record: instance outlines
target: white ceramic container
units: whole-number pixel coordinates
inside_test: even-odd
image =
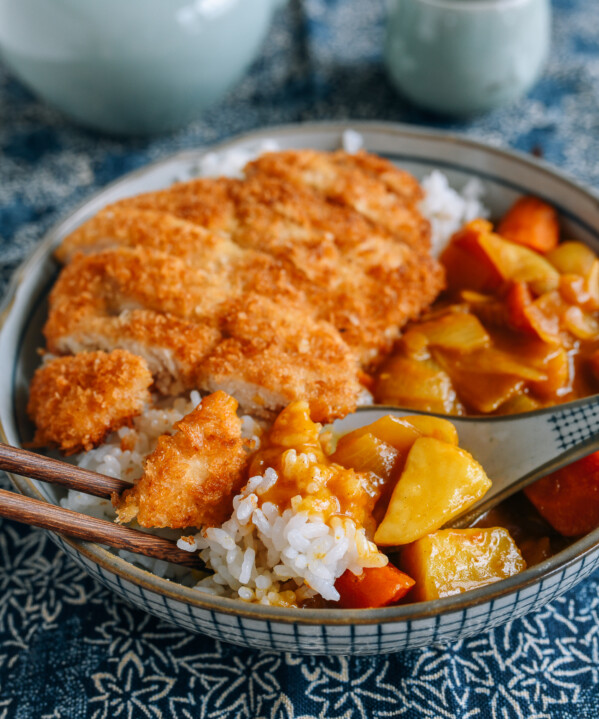
[[[199,117],[202,111],[223,96],[242,76],[255,56],[269,28],[273,12],[279,0],[0,0],[0,54],[20,80],[46,101],[85,126],[116,134],[147,134],[173,129]]]
[[[528,90],[539,76],[548,54],[550,39],[550,0],[389,0],[389,14],[386,39],[385,60],[391,80],[406,97],[421,106],[442,113],[461,116],[489,110],[516,99]]]
[[[454,640],[478,633],[539,608],[583,579],[599,566],[599,529],[555,556],[511,578],[468,593],[431,602],[372,610],[297,610],[251,605],[236,600],[212,596],[154,576],[99,546],[52,535],[61,547],[94,577],[137,606],[175,624],[229,642],[266,650],[316,654],[376,654]],[[448,175],[451,184],[459,188],[473,174],[481,178],[486,191],[484,199],[495,215],[504,212],[517,196],[532,191],[557,207],[566,235],[588,243],[599,251],[599,199],[595,194],[545,164],[518,153],[508,152],[457,136],[389,124],[355,122],[350,125],[334,123],[291,126],[254,133],[231,141],[216,149],[251,149],[268,137],[274,137],[281,148],[314,148],[328,151],[340,146],[342,134],[349,126],[363,134],[366,149],[383,155],[420,177],[439,167]],[[51,252],[66,234],[105,205],[123,196],[165,187],[177,180],[194,177],[204,150],[192,150],[163,160],[123,177],[88,200],[48,233],[32,256],[18,269],[0,312],[0,434],[4,440],[19,446],[32,435],[25,411],[28,382],[40,359],[34,349],[42,344],[41,329],[46,313],[46,299],[58,269]],[[23,493],[53,502],[59,501],[62,490],[33,481],[14,477],[15,487]]]

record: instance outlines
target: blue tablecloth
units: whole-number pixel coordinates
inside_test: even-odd
[[[260,653],[233,647],[169,626],[121,602],[76,567],[40,532],[0,519],[0,718],[161,717],[249,718],[433,717],[558,718],[599,716],[599,576],[595,576],[540,611],[496,630],[443,648],[431,648],[378,658],[324,658]],[[555,0],[553,51],[545,75],[530,94],[517,104],[467,122],[451,122],[417,110],[399,97],[387,81],[381,62],[384,0],[306,0],[292,3],[279,13],[262,53],[243,82],[222,103],[186,129],[154,140],[115,140],[74,127],[58,113],[40,103],[0,64],[0,294],[14,268],[35,246],[45,229],[90,193],[125,172],[180,149],[208,144],[244,130],[271,124],[333,118],[370,118],[424,124],[463,132],[491,143],[536,152],[580,179],[599,186],[599,4],[592,0]]]

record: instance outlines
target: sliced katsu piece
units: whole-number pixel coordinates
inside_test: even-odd
[[[96,311],[114,316],[126,309],[146,309],[167,313],[182,319],[198,319],[213,316],[219,306],[230,298],[231,292],[228,279],[229,271],[225,268],[219,273],[190,265],[177,257],[143,247],[119,247],[88,255],[76,255],[71,263],[63,269],[51,294],[50,320],[54,311],[66,303],[87,306],[93,303]]]
[[[363,152],[351,154],[341,151],[327,153],[308,150],[298,150],[264,154],[246,167],[246,174],[278,177],[298,185],[311,187],[331,202],[352,208],[369,220],[387,229],[400,241],[417,249],[427,249],[430,245],[430,226],[418,210],[417,204],[422,198],[422,191],[416,179],[408,173],[399,169],[383,158]]]
[[[203,360],[221,339],[220,331],[214,327],[180,320],[176,317],[147,310],[127,310],[115,317],[87,315],[78,325],[68,322],[64,332],[57,332],[55,324],[47,325],[48,345],[53,353],[70,354],[99,349],[109,351],[120,347],[144,358],[153,376],[156,389],[164,395],[175,395],[198,387],[198,368]]]
[[[358,271],[354,272],[350,269],[339,280],[334,292],[315,292],[308,298],[321,308],[318,316],[335,326],[343,339],[353,352],[361,367],[370,371],[390,351],[402,328],[410,318],[416,319],[422,310],[424,298],[428,298],[427,307],[435,299],[443,285],[443,274],[434,263],[423,263],[410,259],[400,267],[387,266],[383,263],[362,274]]]
[[[284,307],[265,297],[256,295],[244,299],[231,308],[223,324],[224,339],[201,365],[201,387],[208,391],[223,390],[235,396],[246,413],[268,417],[295,399],[305,399],[309,404],[314,421],[326,422],[345,415],[356,407],[357,397],[363,388],[358,381],[359,369],[352,352],[329,323],[311,319],[299,310]]]
[[[115,498],[119,522],[129,522],[135,519],[143,527],[168,527],[180,529],[205,525],[220,525],[231,514],[233,497],[244,482],[244,469],[247,462],[247,455],[241,435],[241,421],[236,414],[237,401],[223,392],[217,392],[202,399],[201,404],[175,424],[175,434],[161,436],[155,449],[145,460],[143,475],[133,488],[124,492],[120,499]]]
[[[91,254],[117,247],[142,247],[160,251],[209,270],[215,268],[217,272],[232,259],[243,254],[243,250],[231,241],[227,234],[210,231],[199,225],[164,212],[141,209],[126,206],[112,205],[102,210],[66,237],[55,253],[58,260],[64,264],[70,262],[77,253]]]
[[[64,257],[75,247],[97,243],[98,238],[110,233],[118,243],[140,245],[148,236],[148,244],[194,263],[201,254],[202,232],[211,248],[218,245],[213,227],[218,225],[220,246],[230,266],[229,293],[252,290],[288,302],[306,301],[306,313],[334,324],[364,368],[370,366],[388,352],[401,327],[431,303],[444,284],[440,266],[428,254],[428,226],[415,207],[421,191],[415,180],[386,161],[366,155],[356,156],[299,151],[266,155],[248,167],[249,178],[244,181],[221,179],[180,183],[167,190],[127,199],[105,210],[66,239],[59,253]],[[404,209],[411,217],[408,229],[395,223],[393,231],[360,213],[351,203],[331,200],[321,187],[334,195],[335,177],[343,184],[380,195],[379,200]],[[405,240],[417,225],[422,233],[419,251]],[[200,234],[184,230],[187,222],[204,222],[212,229],[198,228]],[[172,215],[169,222],[157,223],[160,213],[138,208],[155,207]],[[213,195],[227,200],[216,206]],[[121,223],[111,231],[111,223]]]
[[[178,183],[167,189],[135,196],[118,201],[113,207],[142,209],[166,213],[191,222],[208,230],[229,233],[235,231],[236,221],[235,205],[231,194],[242,181],[228,178],[204,178]]]
[[[33,443],[37,446],[56,446],[66,454],[89,450],[99,445],[109,433],[129,423],[132,418],[140,414],[150,400],[149,387],[152,383],[152,375],[146,363],[142,358],[122,350],[116,350],[108,354],[104,352],[83,352],[73,356],[51,359],[35,372],[30,388],[30,394],[27,412],[37,427]]]
[[[441,267],[425,250],[419,251],[398,240],[386,229],[367,220],[352,208],[329,202],[308,187],[294,186],[285,180],[259,175],[253,176],[234,190],[238,216],[237,230],[232,237],[238,244],[270,252],[286,264],[296,286],[302,290],[316,317],[331,322],[343,336],[344,341],[351,346],[361,365],[367,366],[389,350],[401,327],[432,302],[444,285],[444,275]]]
[[[233,293],[231,286],[216,284],[214,275],[210,276],[210,288],[203,284],[200,271],[195,272],[178,259],[141,248],[118,248],[87,256],[79,255],[64,269],[51,293],[49,318],[44,329],[49,349],[54,353],[76,352],[85,349],[126,348],[144,357],[154,374],[158,390],[169,394],[195,388],[210,391],[231,386],[232,373],[239,374],[235,385],[241,389],[251,383],[251,392],[241,392],[237,397],[247,412],[259,407],[262,414],[277,411],[294,398],[313,398],[313,405],[319,407],[318,419],[324,419],[322,408],[327,406],[334,417],[354,408],[361,388],[357,380],[358,366],[349,348],[332,325],[312,319],[312,311],[244,291]],[[252,266],[252,284],[260,284],[259,267]],[[276,294],[265,280],[264,291]]]
[[[65,263],[76,261],[95,276],[107,273],[109,285],[122,296],[127,295],[128,301],[149,307],[147,295],[161,309],[186,317],[214,314],[206,309],[206,300],[214,296],[214,290],[228,300],[247,291],[258,291],[282,297],[288,302],[303,301],[303,296],[289,270],[289,265],[264,252],[242,247],[221,233],[215,233],[171,215],[115,205],[104,209],[67,236],[56,252],[57,259]],[[76,258],[79,253],[92,257],[87,261]]]
[[[44,331],[49,351],[55,354],[67,354],[87,350],[124,348],[145,358],[155,378],[157,388],[164,393],[176,393],[196,385],[198,364],[221,339],[220,330],[210,321],[196,322],[185,318],[196,313],[201,305],[209,319],[215,316],[214,307],[226,298],[218,287],[209,304],[207,287],[201,294],[197,286],[188,287],[189,270],[181,261],[161,255],[151,257],[149,251],[120,248],[88,256],[78,255],[62,272],[50,295],[50,312]]]

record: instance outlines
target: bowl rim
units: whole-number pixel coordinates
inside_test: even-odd
[[[266,606],[211,594],[165,579],[135,565],[97,544],[60,535],[60,539],[89,562],[109,573],[149,591],[202,610],[230,615],[245,619],[264,620],[297,625],[369,625],[428,620],[495,601],[512,594],[517,594],[538,582],[538,595],[546,580],[580,562],[599,546],[599,528],[575,541],[560,552],[517,575],[471,591],[431,601],[373,609],[302,609]],[[90,195],[49,228],[36,247],[15,270],[0,304],[0,332],[10,314],[16,294],[30,267],[49,254],[56,236],[65,224],[70,222],[106,192],[156,169],[178,161],[198,160],[209,152],[220,152],[236,146],[247,146],[268,138],[282,139],[289,136],[329,133],[341,135],[346,130],[393,135],[421,140],[430,139],[469,148],[510,160],[563,182],[593,201],[599,210],[599,192],[545,161],[516,150],[499,148],[458,133],[398,123],[363,120],[325,121],[269,126],[230,137],[216,144],[177,152],[147,164],[115,179]],[[36,481],[7,472],[18,492],[47,501]],[[0,438],[7,443],[6,431],[0,419]]]

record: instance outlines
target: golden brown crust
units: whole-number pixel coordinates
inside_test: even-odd
[[[118,502],[117,511],[119,521],[128,522],[136,518],[140,525],[146,527],[169,527],[178,529],[221,524],[231,513],[232,499],[243,483],[243,472],[247,459],[241,435],[241,421],[236,415],[237,402],[223,392],[217,392],[204,398],[200,405],[175,425],[176,431],[172,436],[161,435],[155,450],[147,457],[143,475],[133,489],[125,491]]]
[[[236,223],[235,208],[231,194],[242,181],[226,178],[200,179],[177,183],[168,189],[127,198],[115,203],[115,207],[135,208],[170,214],[212,231],[219,231],[227,233],[234,231]]]
[[[80,353],[76,356],[52,359],[36,371],[30,386],[30,394],[27,412],[36,425],[36,432],[33,443],[38,446],[57,446],[68,455],[83,450],[87,451],[100,444],[109,433],[129,423],[132,418],[140,414],[145,404],[150,401],[149,387],[152,382],[152,376],[144,360],[128,352],[116,350],[108,354],[103,352]]]
[[[169,314],[182,319],[194,319],[213,318],[218,306],[229,299],[231,293],[220,275],[197,267],[191,267],[182,259],[159,251],[141,247],[118,247],[87,256],[78,254],[61,274],[50,295],[51,314],[66,304],[65,311],[75,303],[88,307],[94,306],[94,312],[115,316],[124,310],[141,308]]]
[[[65,238],[55,254],[58,260],[65,264],[71,261],[77,253],[91,254],[118,247],[141,247],[162,252],[208,270],[216,269],[241,251],[226,235],[208,230],[201,226],[164,212],[139,209],[135,207],[112,205],[102,210]]]
[[[302,358],[275,348],[257,358],[240,323],[230,321],[231,312],[249,296],[260,295],[295,313],[294,318],[319,353],[323,337],[332,342],[331,327],[355,359],[350,392],[356,391],[359,367],[370,369],[389,351],[402,326],[429,305],[443,286],[443,271],[428,252],[430,228],[416,208],[422,192],[415,179],[385,160],[368,154],[326,153],[304,150],[266,154],[248,166],[246,180],[214,179],[178,183],[169,189],[125,199],[102,211],[67,238],[57,255],[71,262],[52,291],[50,315],[45,332],[52,351],[74,351],[77,346],[94,347],[93,333],[100,347],[111,347],[124,313],[148,311],[188,323],[201,338],[194,346],[194,357],[210,357],[199,374],[188,361],[176,366],[172,381],[160,374],[158,388],[189,387],[201,375],[203,389],[228,386],[246,351],[254,358],[241,378],[264,382],[262,402],[270,391],[271,400],[313,392],[309,385],[317,381],[315,362],[308,371]],[[324,370],[319,383],[325,395],[319,405],[335,413],[353,407],[340,383],[330,382],[330,373]],[[132,342],[143,342],[137,351],[150,358],[153,340],[144,325],[137,333],[128,321],[129,339],[113,346],[132,347]],[[271,335],[287,326],[274,316],[270,325],[257,318],[255,324]],[[276,369],[275,354],[289,373],[286,381]],[[93,253],[84,259],[76,251]],[[342,370],[345,382],[351,370]],[[93,324],[94,333],[84,330]]]
[[[184,262],[165,254],[140,248],[117,248],[88,256],[77,255],[61,274],[50,295],[50,312],[44,331],[49,351],[60,354],[75,353],[83,350],[124,348],[145,358],[156,380],[157,387],[161,392],[174,394],[197,386],[197,369],[202,360],[220,341],[220,331],[213,323],[219,321],[213,308],[227,299],[227,293],[207,274],[214,291],[211,295],[201,280],[188,286],[189,271]],[[197,320],[202,311],[205,316]]]
[[[204,325],[182,321],[175,317],[146,310],[132,310],[115,317],[88,317],[76,327],[71,325],[69,333],[64,335],[54,344],[49,345],[56,352],[63,354],[73,354],[83,351],[101,348],[108,351],[116,347],[127,350],[145,359],[154,377],[156,388],[163,394],[178,394],[185,390],[198,387],[198,366],[221,339],[220,330]]]
[[[428,249],[430,236],[429,224],[418,211],[417,204],[422,198],[422,191],[417,181],[408,173],[397,168],[389,160],[363,152],[351,154],[341,151],[326,153],[308,150],[266,153],[250,164],[246,171],[249,176],[272,176],[299,185],[311,187],[331,202],[352,209],[370,221],[388,230],[401,242],[420,249]]]
[[[200,385],[208,390],[223,389],[238,398],[246,410],[258,415],[268,415],[294,400],[303,399],[309,403],[313,419],[324,422],[344,416],[355,408],[356,398],[361,389],[358,379],[358,366],[350,350],[333,327],[329,323],[312,319],[300,310],[283,306],[265,297],[253,294],[232,305],[224,320],[222,329],[225,338],[202,364],[200,372]]]

